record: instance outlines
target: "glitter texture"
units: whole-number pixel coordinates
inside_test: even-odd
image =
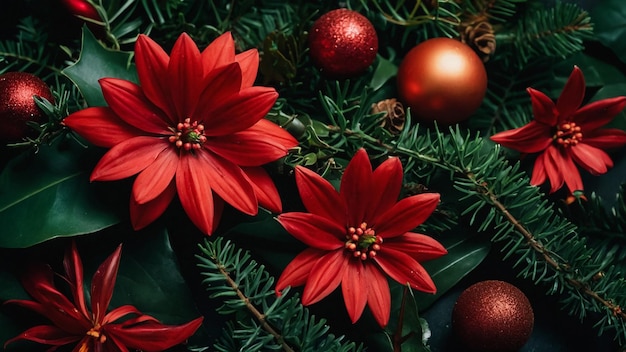
[[[534,323],[534,316],[532,308],[528,299],[518,288],[506,282],[495,280],[487,280],[475,284],[466,289],[458,298],[452,313],[452,322],[455,335],[467,350],[478,351],[517,351],[525,344],[531,335]]]
[[[32,96],[37,95],[43,97],[52,102],[53,102],[53,96],[48,86],[38,77],[29,73],[21,72],[10,72],[0,75],[0,143],[9,143],[20,142],[24,138],[37,133],[26,124],[27,121],[43,122],[42,121],[44,115],[35,102]]]
[[[372,24],[366,17],[355,11],[346,9],[336,9],[325,14],[315,21],[309,33],[309,45],[311,59],[324,75],[335,78],[346,78],[353,77],[361,73],[371,65],[376,57],[378,49],[378,39],[376,31]]]

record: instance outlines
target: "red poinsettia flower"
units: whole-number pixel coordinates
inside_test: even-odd
[[[54,279],[55,274],[49,266],[41,264],[30,268],[23,280],[24,288],[35,300],[9,300],[4,304],[16,304],[32,310],[44,316],[51,321],[53,325],[41,325],[33,327],[6,342],[4,346],[19,340],[27,340],[53,346],[47,351],[54,351],[60,346],[78,342],[73,350],[78,352],[95,351],[128,351],[132,349],[146,351],[162,351],[185,341],[201,326],[202,316],[183,325],[171,326],[162,324],[154,317],[143,314],[131,305],[124,305],[107,312],[113,292],[119,265],[121,252],[121,245],[103,262],[93,276],[91,286],[91,313],[88,309],[83,287],[83,266],[76,247],[73,242],[65,255],[64,262],[65,276],[61,276],[68,284],[72,295],[73,303],[55,287]]]
[[[277,99],[277,92],[272,88],[252,86],[257,74],[259,59],[258,52],[254,49],[236,55],[234,42],[229,32],[219,37],[201,52],[189,36],[183,33],[176,42],[169,57],[160,46],[144,35],[140,35],[136,43],[135,56],[140,85],[122,79],[106,78],[100,80],[102,91],[109,107],[92,107],[76,112],[65,118],[64,123],[95,145],[110,148],[93,170],[91,180],[105,181],[122,179],[138,174],[134,182],[130,205],[131,220],[135,229],[143,228],[160,216],[177,193],[183,207],[193,223],[205,233],[211,234],[217,225],[225,202],[244,213],[252,215],[257,213],[259,205],[275,212],[281,212],[280,197],[271,179],[261,166],[285,156],[289,148],[297,145],[297,141],[287,132],[264,118]]]
[[[386,274],[401,284],[408,284],[414,289],[431,293],[436,291],[434,283],[420,262],[436,258],[448,253],[440,243],[426,235],[410,232],[428,218],[435,209],[439,201],[439,194],[429,193],[410,196],[398,201],[403,179],[402,166],[398,158],[389,158],[373,171],[366,150],[360,149],[345,170],[338,193],[330,183],[314,172],[301,166],[296,167],[296,181],[302,201],[309,213],[299,212],[282,213],[277,219],[289,233],[310,247],[295,257],[286,267],[277,282],[276,289],[278,293],[288,286],[305,285],[302,300],[304,306],[316,303],[331,293],[340,285],[348,313],[353,323],[358,320],[367,304],[380,326],[386,326],[389,320],[391,300]]]
[[[531,97],[534,120],[522,127],[498,133],[492,136],[492,140],[504,146],[525,153],[540,153],[535,161],[530,184],[541,185],[548,179],[551,186],[550,193],[554,193],[565,184],[570,193],[583,190],[583,183],[576,164],[594,175],[604,174],[614,164],[604,149],[620,147],[626,145],[626,132],[613,128],[599,129],[611,121],[626,105],[626,97],[622,96],[597,101],[580,108],[585,94],[585,81],[582,71],[575,66],[556,104],[546,94],[531,88],[527,89]]]

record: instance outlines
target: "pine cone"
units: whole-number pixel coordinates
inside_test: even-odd
[[[380,118],[381,122],[380,126],[388,130],[393,134],[399,134],[403,130],[406,119],[405,113],[403,105],[394,98],[390,99],[386,99],[372,105],[371,112],[374,114],[384,112],[385,114]]]
[[[481,20],[476,20],[462,25],[461,38],[462,42],[467,44],[474,49],[481,58],[483,62],[487,62],[489,60],[490,56],[494,54],[496,47],[496,41],[494,31],[492,25],[485,19]]]

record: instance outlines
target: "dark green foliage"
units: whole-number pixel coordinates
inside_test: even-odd
[[[220,237],[212,241],[207,240],[199,247],[203,255],[196,256],[204,278],[203,283],[211,293],[211,298],[222,299],[223,305],[217,310],[221,314],[228,314],[236,318],[225,327],[224,332],[215,344],[215,349],[219,351],[228,351],[239,350],[246,351],[291,350],[316,352],[317,351],[361,351],[362,347],[330,333],[324,319],[318,319],[302,306],[297,294],[291,294],[287,288],[277,297],[273,288],[275,279],[266,271],[264,266],[252,259],[250,253],[236,248],[232,243]]]

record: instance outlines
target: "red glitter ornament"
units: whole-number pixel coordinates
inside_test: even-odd
[[[47,84],[33,74],[22,72],[10,72],[0,75],[0,144],[21,142],[25,137],[32,137],[36,135],[36,131],[29,127],[26,122],[33,121],[38,123],[43,122],[44,114],[35,102],[33,96],[40,96],[52,102],[54,101],[52,94]]]
[[[530,303],[525,295],[516,287],[506,282],[495,280],[487,280],[475,284],[464,290],[457,300],[452,313],[452,322],[454,333],[467,350],[484,352],[495,351],[517,351],[525,344],[531,335],[534,323],[534,314]]]
[[[315,21],[310,31],[308,39],[311,58],[314,64],[325,75],[332,78],[348,78],[356,76],[364,72],[375,60],[378,49],[378,39],[376,31],[372,24],[366,17],[355,11],[343,8],[328,12]]]
[[[483,62],[470,47],[456,40],[448,38],[434,38],[425,41],[410,50],[403,59],[398,69],[397,78],[398,92],[402,102],[411,109],[411,114],[421,121],[428,122],[436,121],[440,124],[447,125],[463,121],[476,111],[481,104],[487,90],[487,75]]]

